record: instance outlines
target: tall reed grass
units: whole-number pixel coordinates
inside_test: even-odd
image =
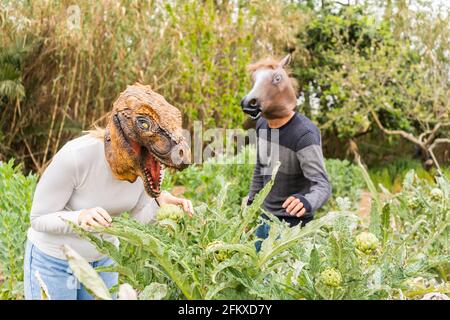
[[[208,126],[234,127],[241,126],[244,118],[238,103],[249,85],[245,68],[248,63],[266,54],[277,55],[293,44],[296,32],[308,16],[298,10],[285,10],[289,3],[282,1],[174,1],[142,1],[130,0],[112,1],[104,0],[92,2],[52,1],[39,0],[26,2],[17,1],[9,2],[2,7],[0,37],[1,41],[0,72],[13,55],[17,58],[14,64],[7,67],[16,73],[0,76],[0,126],[0,159],[6,160],[13,156],[30,168],[41,171],[64,142],[95,124],[103,125],[114,100],[127,85],[137,82],[149,84],[185,113],[184,126],[190,129],[194,120],[201,120]],[[16,94],[20,84],[24,90],[24,95]],[[9,90],[2,90],[2,84],[9,85]]]

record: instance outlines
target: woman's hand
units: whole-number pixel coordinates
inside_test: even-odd
[[[86,209],[82,211],[79,215],[78,220],[78,224],[84,229],[89,230],[93,227],[99,227],[101,226],[106,227],[110,227],[112,222],[112,218],[107,211],[100,207],[96,207],[94,208]]]
[[[183,198],[179,198],[174,196],[168,192],[162,192],[156,199],[160,205],[163,204],[168,204],[181,205],[184,211],[189,214],[191,218],[194,213],[193,206],[191,201]]]

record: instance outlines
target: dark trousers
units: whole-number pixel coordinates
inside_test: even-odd
[[[264,239],[268,238],[269,234],[270,228],[269,224],[263,222],[256,230],[255,234],[257,238],[262,239],[255,242],[255,247],[257,252],[259,252],[261,248],[262,242]],[[278,219],[282,221],[286,221],[291,228],[296,226],[300,223],[302,228],[305,225],[313,219],[313,217],[304,218],[292,217],[285,217],[283,216],[279,217],[277,216]],[[264,214],[262,214],[261,217],[266,220],[270,219]]]

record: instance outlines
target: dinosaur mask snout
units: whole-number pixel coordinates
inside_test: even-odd
[[[107,152],[108,161],[115,174],[119,179],[133,182],[139,175],[143,181],[146,191],[151,197],[157,197],[161,191],[162,171],[166,166],[181,170],[188,166],[190,159],[190,149],[181,133],[181,114],[179,110],[171,105],[161,96],[152,91],[148,86],[138,85],[130,86],[120,96],[115,103],[111,120],[108,126],[113,154]]]

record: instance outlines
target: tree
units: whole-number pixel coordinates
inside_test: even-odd
[[[314,95],[320,100],[320,107],[317,119],[325,129],[335,130],[342,139],[353,139],[376,128],[386,135],[397,135],[416,145],[420,150],[422,160],[429,163],[433,144],[448,141],[443,136],[448,133],[449,119],[448,91],[449,87],[448,49],[448,23],[448,17],[444,20],[434,20],[423,14],[408,12],[414,21],[414,27],[399,33],[400,27],[395,25],[396,20],[387,15],[379,21],[365,13],[365,7],[344,7],[336,13],[329,11],[320,13],[307,31],[299,36],[299,40],[307,57],[305,61],[298,63],[296,75],[303,86],[303,93],[308,104]],[[402,28],[406,28],[403,20]]]

